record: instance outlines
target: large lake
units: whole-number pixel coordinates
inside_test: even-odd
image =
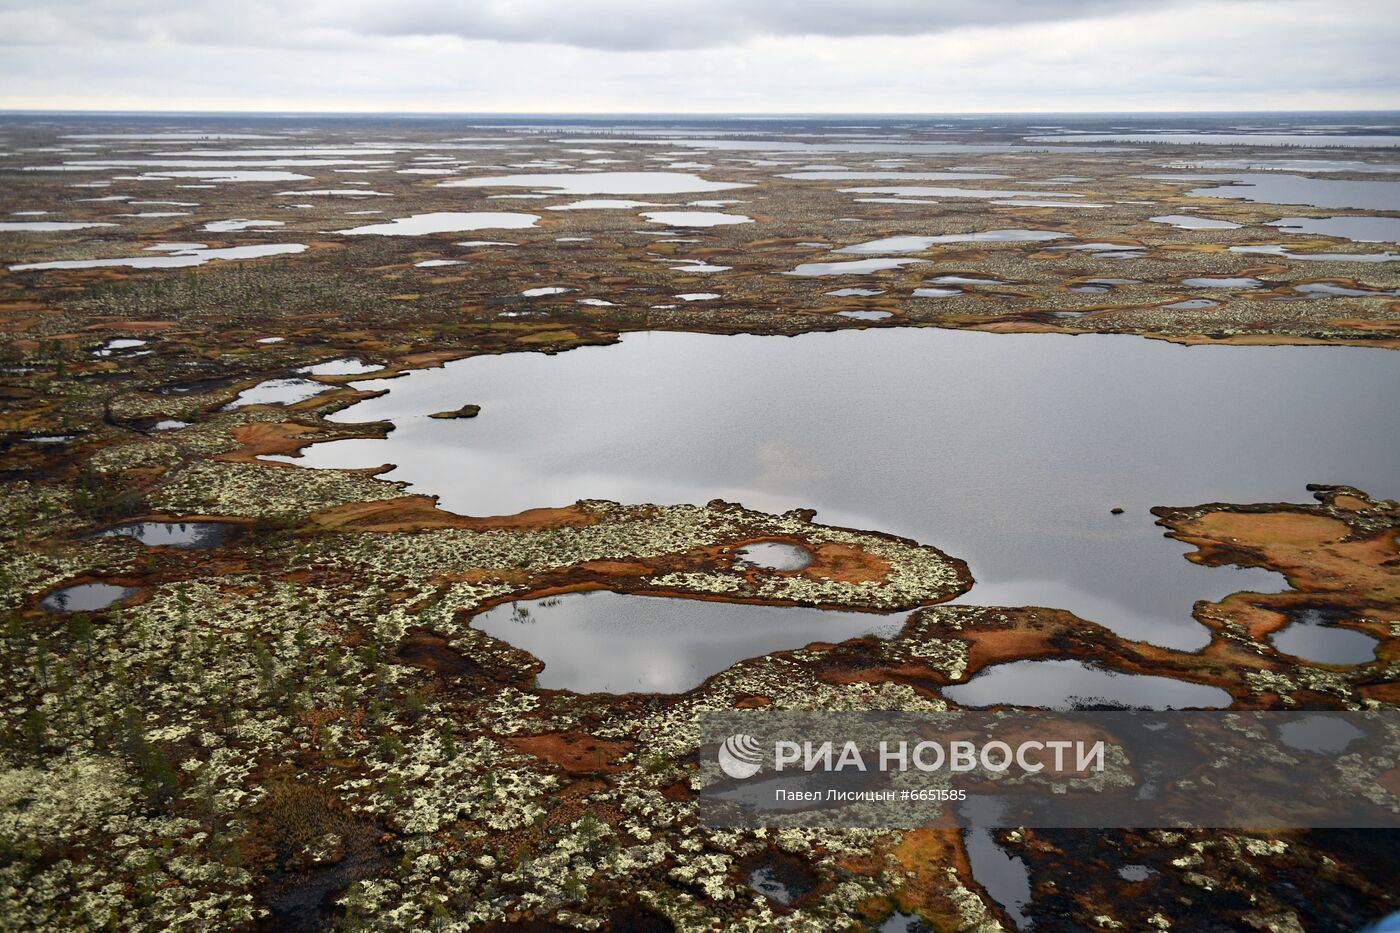
[[[703,503],[717,496],[768,512],[811,506],[821,522],[906,535],[968,560],[977,581],[964,603],[1062,607],[1136,638],[1190,650],[1206,644],[1207,631],[1190,617],[1193,602],[1241,589],[1282,590],[1283,578],[1265,571],[1198,567],[1182,559],[1186,546],[1164,538],[1148,508],[1213,502],[1310,501],[1308,482],[1352,484],[1385,497],[1400,495],[1400,362],[1394,351],[1331,347],[1184,347],[1132,336],[1001,335],[932,329],[889,328],[787,337],[629,333],[618,346],[581,348],[557,355],[522,353],[477,358],[358,386],[391,391],[334,416],[344,422],[390,419],[398,426],[386,440],[349,440],[312,446],[298,464],[323,467],[398,464],[391,476],[441,497],[444,508],[472,515],[497,515],[595,497],[634,503]],[[474,420],[433,420],[426,415],[467,403],[483,406]]]

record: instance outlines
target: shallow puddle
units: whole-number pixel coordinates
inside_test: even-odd
[[[543,688],[612,693],[641,692],[676,693],[687,691],[741,660],[805,646],[814,642],[838,642],[870,634],[890,639],[902,628],[906,614],[893,615],[827,611],[798,607],[757,606],[723,602],[592,592],[503,604],[473,618],[470,625],[534,655],[546,664],[537,681]]]

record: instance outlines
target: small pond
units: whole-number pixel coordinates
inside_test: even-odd
[[[309,399],[335,387],[317,381],[301,378],[282,378],[265,381],[242,391],[235,399],[224,406],[221,410],[228,411],[253,405],[274,404],[290,405]]]
[[[1333,624],[1340,616],[1320,609],[1308,608],[1291,612],[1288,626],[1271,634],[1271,642],[1281,652],[1307,660],[1326,664],[1345,665],[1366,664],[1376,659],[1377,640],[1368,634],[1351,629],[1338,627]]]
[[[469,231],[485,229],[509,229],[531,227],[540,219],[537,215],[507,212],[431,212],[392,220],[386,223],[367,225],[339,231],[342,235],[365,235],[408,236]]]
[[[680,693],[694,688],[710,676],[742,660],[821,641],[838,642],[868,634],[891,639],[902,628],[906,614],[836,612],[796,607],[778,607],[622,594],[603,591],[502,604],[472,618],[472,626],[536,656],[546,664],[538,679],[541,687],[582,692],[643,692]]]
[[[747,216],[705,211],[645,211],[640,214],[649,222],[679,227],[706,227],[752,223],[753,219]]]
[[[40,605],[44,609],[55,612],[90,612],[105,609],[137,593],[139,589],[104,583],[86,583],[69,586],[53,591],[42,599]]]
[[[232,523],[212,521],[184,522],[168,522],[144,521],[117,525],[97,533],[97,537],[131,537],[148,546],[162,546],[189,549],[198,549],[218,546],[224,543],[238,527]]]
[[[792,543],[767,541],[750,544],[735,550],[735,559],[736,563],[774,571],[791,572],[801,570],[811,563],[812,555],[806,548]]]
[[[692,173],[670,172],[582,172],[578,173],[546,173],[480,177],[455,180],[441,183],[440,187],[477,188],[506,187],[525,187],[569,195],[616,195],[684,193],[716,191],[750,187],[748,184],[710,181]]]
[[[1171,225],[1183,229],[1194,230],[1217,229],[1224,230],[1238,228],[1242,225],[1230,222],[1192,215],[1173,214],[1148,218],[1153,222]]]
[[[907,258],[871,258],[871,259],[829,262],[804,263],[783,274],[795,276],[829,276],[859,274],[865,274],[897,268],[907,264],[926,262],[926,260]]]
[[[1018,229],[1005,229],[973,233],[926,236],[902,235],[851,245],[835,250],[836,253],[878,254],[922,251],[935,244],[973,242],[1003,243],[1018,242],[1037,242],[1065,238],[1068,234],[1049,231]]]
[[[1250,277],[1198,277],[1183,280],[1183,284],[1192,287],[1242,289],[1258,288],[1263,284],[1260,280]]]

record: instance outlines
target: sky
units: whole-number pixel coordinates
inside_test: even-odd
[[[0,109],[575,113],[882,113],[1400,109],[1400,0],[456,0],[0,0]]]

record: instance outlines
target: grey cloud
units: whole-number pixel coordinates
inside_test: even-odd
[[[497,0],[448,2],[368,0],[0,0],[0,106],[20,108],[519,111],[924,112],[1011,110],[1380,109],[1395,107],[1400,69],[1394,50],[1400,30],[1400,3],[1394,0],[1091,0],[1078,3],[1024,0],[844,0],[689,0]]]
[[[956,0],[716,0],[701,3],[683,0],[579,0],[488,0],[474,4],[447,5],[431,0],[405,0],[391,11],[365,11],[351,23],[356,31],[385,35],[444,35],[511,42],[546,42],[592,49],[630,51],[712,48],[770,36],[818,36],[837,37],[915,35],[945,32],[960,28],[1091,18],[1167,3],[1147,0],[984,0],[978,3]]]
[[[170,41],[190,44],[277,47],[350,45],[369,38],[445,36],[510,43],[549,43],[592,50],[625,51],[693,50],[729,46],[764,37],[824,36],[829,37],[930,35],[968,27],[997,26],[1091,19],[1177,4],[1185,0],[791,0],[466,0],[401,0],[395,4],[373,0],[310,0],[298,3],[275,3],[268,0],[187,0],[181,4],[148,0],[50,0],[42,4],[9,0],[0,4],[0,45],[77,43],[89,39],[123,42]]]

